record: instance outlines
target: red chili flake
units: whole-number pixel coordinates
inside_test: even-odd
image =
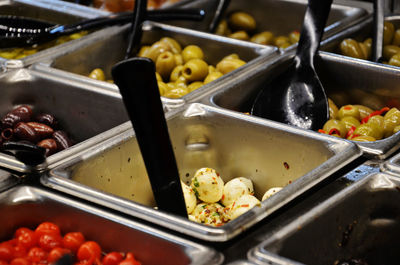
[[[289,184],[293,183],[291,182],[293,181],[289,180]]]
[[[216,178],[214,177],[211,178],[214,180],[216,180]]]
[[[205,209],[205,213],[208,213],[206,214],[210,213],[210,210],[209,209]]]
[[[217,171],[216,175],[219,177],[220,175]]]
[[[361,124],[367,123],[370,118],[377,115],[381,115],[386,112],[390,110],[388,107],[385,107],[380,110],[375,111],[368,115],[368,116],[361,120]]]
[[[286,162],[283,163],[283,164],[286,170],[288,170],[290,168],[288,163]]]
[[[340,135],[340,131],[336,128],[332,128],[329,132],[328,134],[331,135],[335,134]]]
[[[219,223],[219,224],[214,225],[217,227],[224,225],[223,224],[223,223]]]
[[[347,133],[345,138],[348,139],[350,136],[351,138],[356,128],[355,126],[351,126],[351,128]]]
[[[224,193],[221,198],[221,200],[224,200],[225,196]]]
[[[242,205],[240,206],[242,207],[249,207],[249,204],[244,204]]]
[[[326,134],[328,133],[324,130],[323,129],[319,129],[318,132],[321,133]]]

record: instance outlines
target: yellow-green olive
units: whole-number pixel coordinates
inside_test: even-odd
[[[391,65],[395,66],[400,67],[400,54],[396,54],[392,56],[389,61],[388,64]]]
[[[93,70],[89,75],[90,78],[102,81],[105,81],[105,75],[102,69],[98,68],[97,68]]]
[[[250,37],[249,36],[247,32],[242,30],[241,31],[237,31],[232,33],[233,34],[228,35],[228,37],[240,40],[244,40],[245,41],[249,40]]]
[[[373,123],[380,127],[380,128],[384,128],[384,117],[380,115],[377,115],[373,116],[369,118],[367,123]]]
[[[400,46],[400,29],[397,29],[394,34],[392,42],[392,45]]]
[[[213,65],[209,65],[208,68],[208,74],[209,74],[216,71],[216,69]]]
[[[174,54],[175,64],[178,65],[183,65],[183,58],[181,54]]]
[[[164,96],[165,93],[169,90],[170,90],[170,87],[165,84],[164,82],[160,81],[157,82],[158,85],[160,96]]]
[[[352,105],[358,108],[360,115],[360,120],[361,120],[370,115],[373,111],[372,109],[363,105]]]
[[[175,87],[185,87],[186,89],[187,85],[187,81],[188,82],[185,77],[181,76],[175,81]]]
[[[342,118],[341,121],[345,126],[347,131],[349,131],[353,126],[357,128],[359,125],[360,127],[360,121],[355,118],[351,116],[346,116]]]
[[[147,55],[150,48],[150,46],[142,46],[139,51],[138,54],[139,57],[149,57],[145,55]]]
[[[294,44],[298,42],[300,37],[300,33],[297,31],[293,31],[289,33],[289,39],[291,44]]]
[[[227,22],[226,20],[221,20],[221,21],[218,25],[216,29],[215,34],[225,36],[223,35],[228,35],[230,34]]]
[[[363,59],[367,59],[366,55],[363,50],[360,46],[358,42],[353,39],[348,38],[348,39],[343,40],[340,44],[340,48],[341,54],[355,58]]]
[[[366,124],[362,124],[355,129],[354,134],[355,135],[359,135],[370,136],[376,139],[377,140],[382,139],[383,135],[383,128],[380,127],[374,123],[364,123]]]
[[[400,125],[400,111],[396,108],[391,108],[384,116],[384,124],[383,128],[384,132],[384,136],[387,137],[391,136],[393,133],[394,128],[399,125]]]
[[[341,119],[346,116],[351,116],[357,119],[361,118],[360,117],[359,108],[353,105],[345,105],[340,108],[338,112],[338,118]]]
[[[185,95],[189,92],[187,88],[179,87],[178,88],[174,88],[167,91],[164,95],[164,97],[171,98],[180,98]]]
[[[202,49],[196,45],[188,45],[183,49],[182,54],[183,59],[184,63],[185,63],[192,59],[203,59],[204,57],[204,55]]]
[[[207,76],[204,80],[204,84],[207,84],[223,76],[223,74],[221,72],[215,71],[211,73],[207,75]]]
[[[192,83],[188,86],[189,92],[191,92],[197,89],[202,86],[203,86],[203,82],[197,81]]]
[[[177,54],[181,53],[182,49],[180,44],[174,39],[169,37],[164,37],[160,39],[160,41],[166,43],[171,47],[171,51],[175,54]]]
[[[288,37],[286,36],[278,36],[274,38],[273,43],[276,46],[281,47],[283,45],[288,43],[290,46],[290,41]]]
[[[0,52],[0,57],[7,59],[12,59],[19,55],[22,50],[23,49],[14,49],[10,50],[6,49],[8,50],[4,50]]]
[[[391,43],[394,35],[395,29],[394,25],[390,22],[386,21],[384,23],[383,41],[383,45],[387,45]]]
[[[158,72],[154,73],[156,74],[156,80],[159,81],[163,81],[162,77],[161,76]]]
[[[171,47],[168,43],[159,41],[156,41],[143,55],[143,57],[145,57],[149,58],[155,62],[160,54],[167,51],[171,51]]]
[[[391,60],[389,59],[394,55],[398,53],[400,53],[400,47],[393,45],[385,45],[383,48],[383,58],[387,60]]]
[[[377,140],[373,137],[371,136],[359,135],[361,136],[357,136],[351,139],[351,140],[355,141],[364,142],[376,141]]]
[[[330,119],[324,124],[323,129],[326,133],[334,132],[333,131],[334,129],[338,131],[340,135],[340,137],[344,138],[347,132],[345,124],[339,120],[334,119]]]
[[[176,66],[174,57],[172,52],[168,51],[162,53],[157,57],[156,64],[156,71],[161,75],[164,80],[167,80],[170,75],[172,71],[175,67]]]
[[[238,59],[224,59],[218,63],[216,67],[217,71],[222,72],[220,73],[226,74],[238,68],[246,63],[242,60]]]
[[[400,125],[396,126],[393,130],[393,134],[394,134],[400,131]]]
[[[206,62],[200,59],[193,59],[187,62],[186,62],[184,66],[183,65],[182,75],[189,81],[202,81],[208,74],[208,66]]]
[[[268,45],[272,43],[274,36],[275,35],[271,32],[269,31],[265,31],[254,35],[250,38],[250,41],[256,43],[264,45]]]
[[[369,49],[367,45],[362,42],[359,42],[359,45],[362,51],[365,56],[366,59],[370,59],[369,58],[371,54],[370,53],[371,49]]]
[[[235,12],[230,15],[229,18],[229,24],[233,30],[239,30],[252,31],[256,29],[256,22],[254,18],[249,14],[245,12],[239,11],[240,12]]]
[[[330,119],[335,119],[337,118],[338,108],[334,102],[329,98],[328,99],[329,111],[329,115]]]
[[[364,40],[363,44],[365,45],[367,50],[366,55],[367,55],[367,59],[371,57],[372,42],[372,38],[366,38],[368,39]]]
[[[240,59],[238,55],[239,54],[233,53],[231,54],[230,54],[224,57],[222,60],[227,59]]]
[[[175,67],[172,71],[169,79],[171,82],[175,82],[180,76],[182,76],[183,65],[179,65]]]

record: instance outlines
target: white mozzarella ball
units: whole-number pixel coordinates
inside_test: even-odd
[[[198,198],[203,201],[209,203],[217,202],[221,199],[223,192],[224,183],[215,170],[210,168],[202,168],[197,171],[192,179],[191,186],[195,193]]]
[[[221,201],[223,205],[227,206],[231,205],[234,201],[243,195],[248,194],[253,195],[254,193],[253,184],[251,180],[243,177],[238,177],[240,178],[235,178],[226,183],[224,187],[223,194]]]
[[[229,207],[230,209],[230,219],[234,219],[238,217],[257,205],[260,205],[260,201],[254,196],[253,195],[245,194],[240,197]]]
[[[283,187],[273,187],[275,188],[270,188],[270,189],[266,191],[262,198],[262,202],[263,201],[267,199],[273,195],[283,189],[281,188]]]
[[[197,202],[197,197],[196,199],[195,193],[192,188],[187,185],[181,181],[181,184],[183,192],[185,202],[187,211],[188,215],[189,214],[193,211],[196,206]]]

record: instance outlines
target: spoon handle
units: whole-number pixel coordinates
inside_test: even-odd
[[[212,33],[214,33],[224,14],[226,10],[230,3],[230,0],[220,0],[213,19],[210,24],[209,28],[209,32]]]
[[[182,216],[187,217],[187,213],[180,181],[179,174],[165,118],[155,75],[155,67],[153,62],[147,58],[141,58],[135,57],[121,62],[115,65],[112,69],[112,74],[115,82],[119,88],[127,111],[132,123],[152,187],[154,196],[159,209]]]
[[[377,62],[381,59],[382,55],[383,43],[384,19],[384,0],[374,0],[374,19],[373,23],[374,27],[372,46],[372,61]]]
[[[128,59],[132,53],[136,54],[136,50],[140,47],[138,47],[140,43],[142,34],[142,24],[145,19],[146,19],[147,15],[147,0],[136,0],[132,16],[133,16],[133,19],[130,31],[128,46],[125,55],[125,59]]]
[[[306,63],[310,66],[314,67],[314,57],[318,51],[328,16],[331,8],[332,0],[309,0],[308,3],[299,41],[296,54],[296,67],[300,67],[299,62]]]

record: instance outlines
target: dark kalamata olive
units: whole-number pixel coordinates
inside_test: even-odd
[[[3,129],[8,128],[12,128],[19,122],[25,122],[30,120],[32,115],[32,111],[30,107],[26,105],[23,105],[9,112],[3,117],[1,121]]]
[[[45,124],[37,122],[28,122],[27,124],[34,129],[38,138],[38,140],[51,137],[51,136],[54,132],[54,130],[52,128]]]
[[[36,143],[38,139],[38,137],[34,129],[24,122],[21,122],[17,124],[14,129],[14,133],[16,137],[21,140],[26,140],[33,143]]]
[[[57,119],[52,115],[47,113],[43,113],[39,115],[34,119],[37,121],[37,122],[45,124],[53,128],[53,129],[57,127],[58,123]]]
[[[5,128],[7,129],[3,129],[1,133],[1,137],[4,141],[8,141],[12,139],[14,134],[14,132],[12,128]]]
[[[37,146],[42,147],[46,149],[46,151],[45,155],[48,156],[49,156],[57,152],[57,144],[55,140],[51,138],[50,138],[40,141],[37,145]]]
[[[57,143],[57,145],[59,150],[63,150],[71,146],[72,145],[72,141],[71,140],[68,136],[66,132],[59,130],[54,132],[52,137],[54,138]]]

